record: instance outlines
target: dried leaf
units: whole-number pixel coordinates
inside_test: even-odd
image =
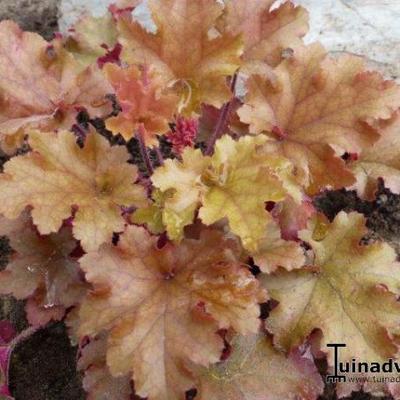
[[[144,188],[134,183],[138,176],[136,167],[126,163],[129,157],[127,150],[119,146],[110,147],[106,139],[93,132],[88,134],[84,148],[77,146],[73,133],[62,131],[57,134],[38,132],[31,133],[29,142],[34,152],[10,159],[5,165],[4,172],[0,177],[0,212],[8,218],[16,218],[28,206],[33,206],[32,218],[40,233],[47,234],[58,231],[64,220],[71,216],[73,206],[78,208],[74,218],[73,235],[80,240],[85,250],[95,250],[103,243],[111,240],[113,233],[123,231],[125,222],[121,214],[120,206],[147,205]]]

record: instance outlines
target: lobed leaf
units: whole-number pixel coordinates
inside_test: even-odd
[[[378,242],[367,245],[359,244],[367,231],[364,217],[356,213],[347,214],[341,211],[330,226],[316,222],[306,230],[301,232],[300,237],[310,245],[315,255],[314,264],[307,269],[294,272],[281,271],[273,275],[262,276],[262,281],[272,298],[280,303],[271,313],[266,322],[268,328],[274,335],[274,344],[288,350],[301,344],[313,330],[318,328],[322,331],[321,350],[328,354],[328,363],[332,365],[332,352],[326,347],[326,343],[346,343],[347,347],[341,350],[341,361],[350,361],[354,358],[359,360],[373,362],[394,356],[398,351],[392,335],[397,328],[400,318],[400,306],[397,299],[400,288],[400,265],[396,261],[395,251],[386,243]]]
[[[88,15],[83,16],[69,31],[70,35],[66,38],[66,47],[84,66],[88,66],[96,62],[98,59],[106,54],[106,50],[114,47],[117,43],[118,33],[115,22],[111,14],[109,13],[101,17],[95,17]]]
[[[263,132],[277,139],[276,149],[292,161],[296,167],[298,180],[307,190],[310,195],[315,194],[326,187],[336,189],[348,186],[354,183],[354,177],[339,157],[345,152],[356,153],[374,143],[379,137],[379,133],[371,124],[377,120],[390,118],[395,110],[400,106],[400,89],[394,82],[384,81],[378,73],[365,72],[364,63],[361,58],[345,55],[335,60],[326,56],[325,52],[318,44],[297,49],[294,56],[282,62],[274,71],[276,82],[259,75],[253,75],[248,82],[248,92],[244,105],[238,112],[242,121],[250,125],[250,131],[255,134]]]
[[[4,150],[13,151],[21,144],[25,133],[29,133],[32,126],[47,130],[62,128],[69,128],[75,123],[75,119],[80,109],[85,109],[94,117],[103,117],[111,112],[111,105],[105,96],[113,91],[97,67],[93,66],[83,69],[73,56],[63,49],[60,42],[56,40],[52,43],[47,42],[37,34],[22,31],[13,21],[1,21],[0,26],[0,138]]]
[[[270,216],[265,210],[265,201],[283,201],[287,193],[285,186],[290,188],[291,178],[286,175],[292,168],[290,162],[282,157],[263,152],[262,147],[268,139],[263,136],[252,137],[248,136],[236,141],[226,135],[215,144],[215,154],[211,157],[203,156],[199,150],[187,149],[182,153],[182,162],[178,160],[167,160],[164,166],[157,169],[152,177],[153,184],[163,192],[171,195],[164,201],[163,214],[163,221],[172,240],[180,240],[183,236],[183,228],[193,222],[196,210],[200,205],[199,216],[204,224],[211,225],[220,220],[227,218],[231,230],[241,238],[244,246],[250,251],[255,251],[257,247],[257,242],[263,238]]]
[[[224,218],[228,218],[230,229],[241,238],[244,247],[250,251],[257,251],[258,241],[263,238],[270,216],[265,210],[265,201],[281,201],[286,197],[286,193],[279,177],[280,171],[291,170],[291,165],[286,159],[262,153],[261,148],[265,141],[263,136],[252,138],[248,136],[242,138],[236,142],[228,136],[224,136],[215,144],[215,152],[212,158],[210,167],[205,173],[203,179],[207,189],[202,200],[202,206],[199,211],[199,217],[207,226]]]
[[[181,240],[183,237],[183,228],[193,222],[196,211],[200,203],[202,190],[203,186],[200,178],[210,162],[210,157],[204,157],[199,149],[186,148],[182,154],[182,161],[176,160],[166,160],[164,166],[158,168],[151,177],[154,186],[159,189],[163,193],[164,201],[162,205],[162,219],[171,240]]]
[[[63,317],[66,309],[79,303],[85,293],[86,287],[79,275],[79,265],[70,255],[78,243],[73,239],[70,229],[64,227],[57,233],[46,236],[40,236],[33,226],[28,213],[24,212],[17,220],[0,219],[0,235],[6,235],[9,239],[10,245],[15,252],[5,270],[0,272],[0,294],[11,294],[18,299],[29,299],[26,308],[29,321],[34,325],[44,325],[51,319],[59,320]]]
[[[258,251],[252,254],[255,264],[260,267],[261,271],[265,273],[272,273],[280,267],[284,268],[289,271],[295,269],[299,269],[305,265],[305,258],[304,251],[298,242],[282,239],[279,226],[272,222],[267,227],[264,237],[260,241],[258,245]]]
[[[379,139],[373,146],[363,149],[356,161],[351,163],[352,170],[358,182],[353,186],[360,197],[374,200],[377,189],[377,182],[380,177],[385,181],[385,187],[389,189],[394,193],[400,194],[400,162],[399,158],[400,132],[400,119],[397,113],[391,120],[384,124],[380,131],[381,135]]]
[[[125,223],[120,206],[136,206],[147,205],[144,188],[134,183],[137,179],[137,168],[126,163],[129,157],[127,150],[122,147],[111,147],[105,139],[93,132],[88,134],[84,148],[80,148],[77,144],[74,136],[71,132],[62,131],[57,134],[38,132],[31,133],[29,142],[34,152],[13,158],[4,165],[4,173],[0,175],[0,212],[8,218],[16,219],[27,206],[32,206],[32,218],[40,233],[47,234],[58,231],[64,220],[71,216],[73,206],[78,208],[74,215],[73,230],[74,236],[79,240],[86,251],[95,250],[104,242],[110,242],[113,234],[124,230]]]
[[[105,66],[105,73],[107,78],[115,90],[117,99],[122,110],[119,114],[106,120],[106,127],[114,134],[120,133],[127,141],[142,131],[144,143],[149,146],[154,146],[158,145],[157,135],[161,135],[169,132],[169,123],[172,119],[177,107],[178,97],[172,93],[164,90],[160,78],[155,75],[151,70],[145,69],[141,71],[135,66],[131,66],[127,68],[121,68],[112,63]]]
[[[124,47],[124,59],[129,63],[143,65],[151,65],[162,76],[167,86],[174,86],[177,93],[182,97],[182,107],[188,115],[192,111],[197,111],[201,103],[206,103],[219,107],[231,98],[231,93],[226,83],[226,77],[233,75],[241,64],[240,57],[243,46],[238,35],[222,34],[210,39],[209,32],[215,26],[217,18],[222,14],[222,5],[213,0],[150,0],[149,5],[158,30],[155,34],[147,31],[137,22],[126,16],[120,19],[118,25],[121,43]]]
[[[147,206],[136,210],[130,218],[130,221],[134,224],[141,225],[145,225],[149,232],[153,234],[160,234],[165,232],[162,209],[166,196],[159,190],[157,189],[152,192],[152,198]]]
[[[84,256],[81,265],[89,282],[93,284],[94,290],[83,303],[80,312],[80,335],[96,335],[105,329],[111,331],[108,343],[107,362],[114,377],[124,375],[132,371],[137,395],[151,399],[174,399],[182,397],[184,392],[192,387],[193,381],[183,362],[190,361],[205,366],[218,360],[223,347],[223,341],[216,333],[218,329],[232,327],[242,333],[257,332],[259,327],[259,303],[266,300],[265,292],[260,289],[257,281],[245,266],[240,263],[235,242],[225,239],[222,234],[215,231],[204,231],[199,240],[185,240],[178,246],[167,244],[161,249],[156,247],[157,237],[151,237],[143,228],[129,226],[121,237],[117,246],[105,245],[97,252]]]

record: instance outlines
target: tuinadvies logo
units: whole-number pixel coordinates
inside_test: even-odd
[[[376,374],[363,379],[364,380],[370,380],[374,382],[382,382],[386,381],[391,382],[400,382],[400,362],[390,359],[382,363],[380,362],[371,362],[359,361],[353,358],[351,361],[344,362],[340,361],[340,349],[346,347],[346,344],[340,343],[335,343],[333,344],[327,344],[327,347],[332,348],[334,352],[334,374],[326,376],[326,381],[335,383],[339,382],[356,381],[358,378],[348,378],[348,374]],[[378,375],[391,374],[391,377],[376,377]],[[392,375],[398,375],[395,377]]]

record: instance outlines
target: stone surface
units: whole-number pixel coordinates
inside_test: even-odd
[[[332,52],[349,52],[366,57],[372,67],[386,73],[387,77],[400,78],[400,0],[297,0],[298,4],[304,5],[310,12],[311,20],[311,30],[306,39],[309,42],[319,40]]]
[[[309,43],[319,39],[331,52],[348,52],[365,56],[372,67],[385,73],[387,77],[399,78],[400,74],[400,0],[293,0],[298,4],[302,5],[309,9],[311,16],[311,30],[306,39]],[[89,10],[97,15],[103,14],[112,0],[61,0],[60,13],[60,27],[63,31],[85,11]]]
[[[108,6],[115,1],[111,0],[88,0],[84,1],[80,0],[61,0],[59,11],[59,24],[61,32],[66,32],[69,26],[79,19],[83,14],[89,13],[95,16],[100,16],[104,15],[106,11]]]
[[[57,21],[58,15],[58,7],[61,0],[0,0],[0,21],[6,19],[11,19],[19,23],[21,27],[25,30],[38,32],[45,36],[46,38],[51,39],[54,31],[58,29],[58,25]]]
[[[115,3],[116,0],[87,0],[84,2],[81,0],[61,0],[59,11],[59,26],[61,32],[66,32],[70,26],[82,16],[86,14],[91,14],[95,16],[101,16],[105,14],[107,9],[110,4]],[[151,19],[149,11],[146,4],[146,0],[135,9],[135,16],[147,27],[151,30],[154,29],[154,25]]]

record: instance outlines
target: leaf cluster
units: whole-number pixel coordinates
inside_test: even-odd
[[[83,17],[67,34],[47,42],[35,33],[23,32],[13,21],[0,22],[0,146],[9,157],[0,176],[0,234],[8,237],[14,253],[6,269],[0,273],[0,293],[26,300],[27,319],[34,326],[42,326],[53,320],[66,320],[72,340],[81,346],[78,368],[84,372],[84,386],[90,400],[129,400],[132,394],[151,400],[183,400],[187,391],[195,389],[199,400],[318,399],[324,384],[313,360],[326,357],[329,370],[334,365],[327,343],[346,343],[342,361],[383,362],[398,355],[400,314],[400,267],[394,250],[385,242],[363,243],[367,231],[363,215],[341,213],[331,222],[313,208],[313,197],[329,189],[354,189],[362,199],[374,197],[380,177],[393,193],[400,193],[400,86],[365,68],[363,59],[352,55],[330,56],[320,44],[305,45],[302,39],[308,28],[308,11],[287,1],[276,8],[273,0],[148,0],[154,29],[142,25],[134,11],[138,2],[128,0],[115,3],[103,18]],[[398,384],[370,383],[337,384],[337,394],[342,397],[357,389],[400,397]],[[134,143],[140,152],[141,166],[129,151]],[[270,312],[266,319],[259,311],[267,302]],[[168,142],[173,150],[166,153],[162,145]]]

